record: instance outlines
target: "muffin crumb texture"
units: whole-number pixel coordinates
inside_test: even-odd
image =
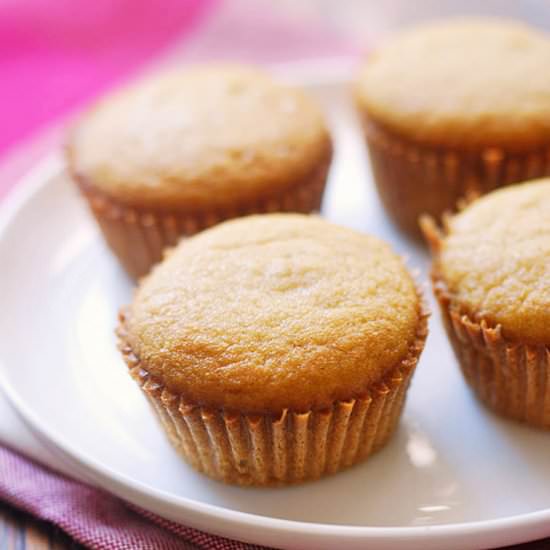
[[[277,83],[260,70],[238,65],[207,65],[172,72],[134,84],[106,98],[87,114],[73,131],[68,149],[68,157],[72,172],[102,193],[125,204],[153,209],[185,210],[235,207],[262,197],[277,195],[288,188],[308,180],[331,160],[331,141],[322,113],[315,101],[299,90]]]
[[[546,146],[550,140],[550,72],[540,69],[550,65],[550,40],[546,34],[516,21],[494,18],[459,18],[425,24],[399,34],[370,55],[360,75],[356,89],[357,101],[373,120],[399,135],[430,146],[464,149],[484,147],[503,147],[509,150],[523,150]]]
[[[509,187],[492,193],[478,200],[459,214],[450,218],[447,236],[442,241],[437,266],[452,298],[478,321],[483,319],[493,326],[501,324],[504,337],[512,340],[533,344],[550,344],[550,178]]]
[[[250,413],[280,413],[285,409],[300,412],[333,406],[335,401],[359,396],[398,366],[414,345],[422,315],[420,303],[414,282],[400,259],[382,241],[326,222],[316,217],[283,214],[251,217],[224,223],[183,243],[143,281],[125,315],[124,326],[126,343],[151,375],[161,381],[170,391],[198,405]]]

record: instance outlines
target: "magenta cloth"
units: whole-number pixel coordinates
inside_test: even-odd
[[[58,526],[78,542],[92,549],[111,550],[174,550],[191,549],[218,550],[261,550],[265,548],[210,535],[163,519],[153,514],[129,505],[123,501],[102,491],[64,477],[21,456],[4,447],[0,447],[0,500]]]
[[[128,76],[176,38],[191,33],[216,0],[15,0],[0,3],[0,153],[26,136],[32,130],[78,106],[111,84]]]

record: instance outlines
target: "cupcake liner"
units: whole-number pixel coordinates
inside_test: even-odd
[[[480,400],[491,409],[500,415],[527,423],[540,428],[550,429],[550,347],[544,344],[537,345],[508,340],[503,336],[501,325],[491,325],[485,319],[477,320],[472,318],[449,291],[435,263],[432,273],[434,293],[439,304],[446,331],[466,381]],[[432,249],[437,255],[441,242],[441,236],[433,221],[424,219],[422,223],[423,230]]]
[[[277,414],[250,414],[243,412],[215,409],[190,402],[183,397],[173,393],[147,371],[125,341],[123,314],[118,334],[119,345],[132,376],[143,390],[175,449],[195,469],[217,480],[240,485],[280,485],[312,480],[341,470],[365,459],[385,444],[393,433],[398,423],[405,400],[406,392],[427,336],[427,313],[422,310],[416,336],[405,358],[380,381],[362,395],[345,400],[335,401],[330,407],[320,410],[292,411],[286,409]]]
[[[502,186],[550,175],[550,147],[526,152],[508,152],[501,148],[494,147],[471,151],[424,147],[400,138],[387,130],[364,114],[362,121],[375,181],[379,195],[388,213],[402,230],[415,237],[422,236],[417,221],[422,213],[438,218],[446,210],[455,210],[458,201],[464,197],[481,195]]]
[[[279,193],[264,196],[238,205],[201,210],[155,210],[124,205],[102,193],[89,182],[77,175],[73,175],[87,201],[108,245],[119,259],[127,272],[134,280],[146,274],[154,264],[161,260],[165,249],[175,245],[181,237],[189,236],[218,223],[235,217],[272,212],[294,212],[307,213],[319,211],[326,182],[329,166],[328,162],[319,166],[315,173],[305,181],[290,186]]]

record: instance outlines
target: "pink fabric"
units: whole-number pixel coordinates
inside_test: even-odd
[[[356,43],[353,38],[331,26],[325,15],[311,20],[291,16],[283,11],[276,11],[276,4],[269,10],[269,0],[240,0],[236,8],[231,8],[233,0],[229,0],[205,21],[198,39],[192,40],[185,44],[184,55],[186,60],[197,61],[204,61],[212,58],[238,60],[255,63],[282,63],[295,61],[314,60],[318,61],[333,57],[354,59],[363,54],[366,42]]]
[[[26,459],[4,447],[0,447],[0,499],[39,518],[55,524],[77,541],[91,548],[101,550],[179,550],[183,549],[226,550],[260,550],[264,548],[214,536],[165,520],[149,512],[130,506],[123,501],[102,491],[71,480]]]
[[[24,137],[32,130],[86,101],[109,85],[129,75],[177,37],[190,33],[216,1],[208,0],[3,0],[0,5],[0,152]]]
[[[161,61],[165,65],[214,59],[229,59],[260,63],[274,63],[331,57],[356,57],[362,49],[342,33],[325,27],[321,18],[311,21],[290,15],[267,1],[245,0],[54,0],[2,0],[0,4],[0,200],[44,153],[59,146],[63,135],[63,115],[76,111],[99,93],[142,68],[144,63]],[[22,139],[36,133],[32,141]]]

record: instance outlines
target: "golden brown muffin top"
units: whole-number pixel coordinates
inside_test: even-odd
[[[74,129],[68,147],[68,159],[72,172],[103,192],[127,204],[165,208],[184,205],[192,208],[231,204],[286,188],[308,177],[322,164],[330,160],[331,144],[322,114],[314,101],[299,90],[278,84],[260,70],[236,65],[214,65],[194,67],[145,80],[106,98],[87,114]]]
[[[472,204],[461,213],[451,218],[448,235],[443,241],[439,255],[438,268],[451,294],[478,320],[485,319],[492,325],[501,324],[504,335],[513,340],[537,344],[550,344],[550,179],[543,179],[512,186],[491,193]]]
[[[198,404],[248,412],[279,412],[285,408],[300,411],[329,406],[335,399],[347,399],[362,393],[405,359],[419,324],[420,305],[414,282],[401,261],[386,244],[373,237],[331,224],[317,217],[286,214],[274,214],[243,218],[226,222],[183,242],[139,286],[133,302],[125,314],[125,339],[145,370],[158,377],[171,390]]]
[[[359,75],[355,90],[357,102],[373,119],[406,138],[430,145],[461,148],[498,147],[521,150],[550,143],[550,72],[543,68],[550,66],[550,41],[548,35],[515,21],[495,18],[460,18],[429,23],[397,35],[369,56]]]

